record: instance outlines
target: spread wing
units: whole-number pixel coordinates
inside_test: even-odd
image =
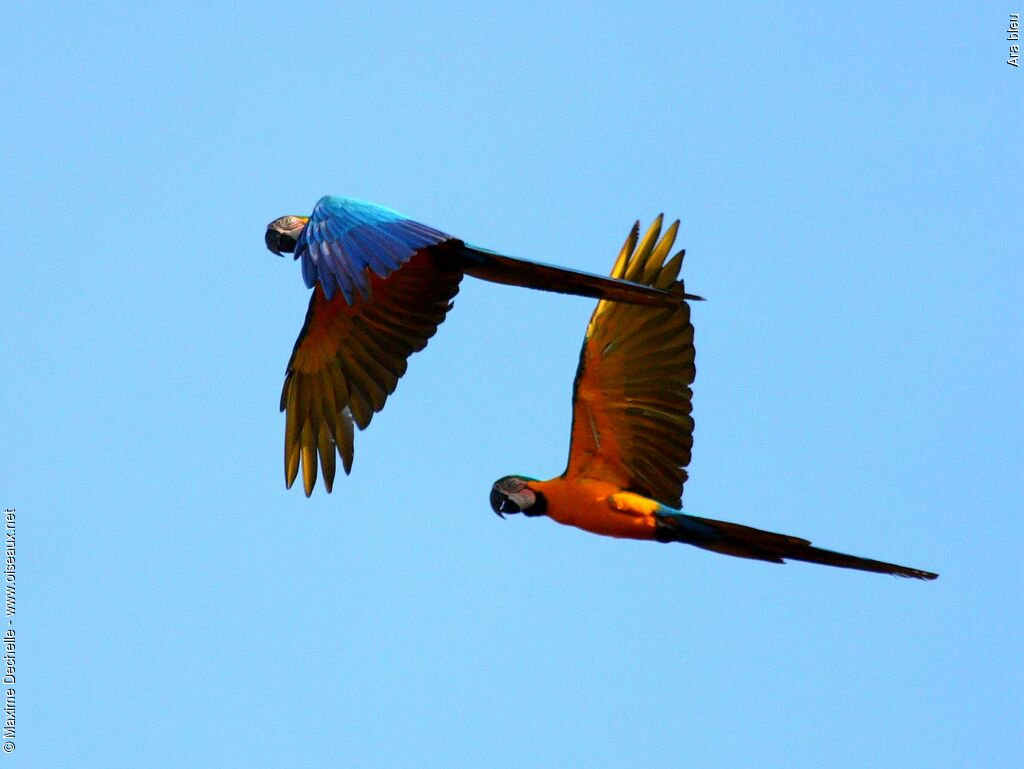
[[[302,260],[302,273],[307,287],[313,288],[319,281],[327,299],[332,299],[338,289],[351,305],[357,294],[364,298],[369,298],[371,287],[368,272],[384,279],[404,264],[420,249],[455,239],[445,233],[409,219],[388,208],[352,198],[325,196],[318,201],[296,245],[294,258]]]
[[[339,294],[328,300],[322,285],[316,284],[305,321],[290,358],[281,397],[281,411],[286,411],[285,462],[286,483],[290,489],[301,464],[305,494],[309,496],[317,479],[318,455],[326,490],[331,491],[335,474],[335,451],[341,455],[345,473],[350,472],[353,459],[353,424],[364,430],[375,413],[381,410],[406,369],[408,356],[424,348],[450,308],[463,273],[459,270],[441,265],[432,253],[423,251],[412,257],[386,280],[374,273],[366,279],[373,300],[357,296],[351,304]]]
[[[688,304],[666,309],[600,301],[594,311],[587,330],[574,383],[573,421],[566,477],[606,480],[675,508],[681,508],[682,486],[686,479],[692,446],[691,387],[695,375],[693,333]],[[659,241],[662,219],[659,215],[637,247],[638,225],[634,226],[612,270],[612,276],[664,289],[683,290],[682,281],[677,280],[684,254],[683,250],[667,260],[678,230],[678,221],[671,225]]]

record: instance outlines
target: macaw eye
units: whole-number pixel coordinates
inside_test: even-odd
[[[521,491],[525,484],[521,481],[517,479],[508,479],[501,483],[503,491],[514,493]]]

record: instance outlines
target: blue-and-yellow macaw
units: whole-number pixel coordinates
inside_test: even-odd
[[[513,474],[495,481],[490,492],[490,505],[497,514],[522,513],[528,516],[546,516],[561,524],[612,537],[685,543],[723,554],[777,563],[794,560],[930,580],[938,574],[814,547],[808,540],[721,521],[696,517],[680,511],[692,446],[691,387],[695,377],[693,334],[689,306],[643,307],[600,301],[589,322],[575,379],[569,461],[563,474],[546,482]],[[614,277],[685,295],[679,275],[684,251],[666,260],[677,234],[678,222],[673,223],[659,240],[662,222],[660,215],[638,245],[638,225],[634,226],[611,272]]]
[[[350,198],[328,196],[319,200],[310,217],[286,215],[268,224],[264,242],[273,253],[294,252],[307,286],[314,289],[304,323],[289,361],[279,407],[286,412],[285,475],[289,489],[301,465],[306,496],[316,483],[318,454],[326,490],[331,491],[335,474],[335,451],[341,455],[345,473],[350,473],[353,457],[353,425],[364,430],[395,388],[411,354],[423,349],[449,311],[463,275],[510,285],[656,307],[681,307],[685,298],[677,292],[509,257],[475,246],[381,206]]]

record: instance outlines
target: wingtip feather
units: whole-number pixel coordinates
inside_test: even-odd
[[[632,226],[630,231],[617,257],[610,274],[614,278],[623,278],[629,258],[635,248],[639,235],[639,229],[640,223],[637,219]]]

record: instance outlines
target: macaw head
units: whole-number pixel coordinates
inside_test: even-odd
[[[265,242],[269,250],[278,256],[294,252],[298,240],[309,219],[308,217],[285,215],[268,224],[265,235]]]
[[[529,482],[536,479],[513,475],[509,475],[500,479],[493,484],[490,494],[490,504],[494,512],[504,519],[504,514],[524,513],[528,516],[544,515],[546,507],[546,501],[541,493],[533,490],[528,486]]]

